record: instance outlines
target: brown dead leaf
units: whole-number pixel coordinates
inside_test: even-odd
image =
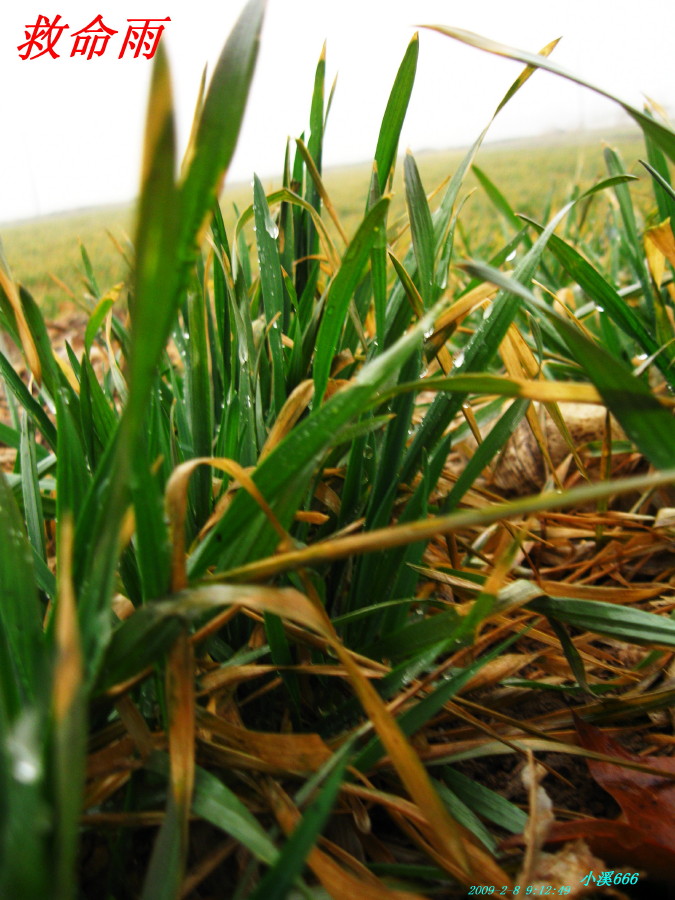
[[[675,869],[675,781],[670,777],[661,778],[657,775],[626,768],[614,763],[588,759],[587,763],[592,776],[603,789],[613,796],[622,809],[622,815],[616,820],[593,819],[556,824],[549,835],[549,841],[564,841],[581,838],[586,840],[594,853],[612,864],[644,869],[654,876],[670,880]],[[576,728],[580,743],[586,749],[656,768],[671,776],[675,773],[675,759],[668,757],[639,757],[629,753],[619,744],[597,728],[575,717]]]
[[[317,734],[282,734],[254,731],[236,726],[204,710],[198,710],[198,725],[217,737],[224,745],[281,768],[286,771],[301,774],[305,774],[317,771],[331,756],[331,751]]]
[[[559,893],[559,889],[564,886],[571,891],[565,894],[568,900],[588,894],[583,880],[589,871],[601,872],[605,867],[604,862],[593,855],[584,841],[578,840],[566,844],[554,853],[540,853],[529,883],[533,889],[533,895],[546,893],[552,888],[554,893]]]

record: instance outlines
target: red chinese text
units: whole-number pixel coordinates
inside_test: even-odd
[[[102,16],[100,14],[84,28],[79,31],[73,33],[71,36],[75,38],[71,52],[71,58],[79,54],[86,55],[86,59],[91,59],[94,55],[102,56],[106,49],[109,40],[113,35],[118,33],[117,30],[108,28],[102,21]]]
[[[26,26],[25,36],[27,40],[24,44],[18,46],[19,54],[22,59],[35,59],[48,53],[54,58],[58,58],[59,54],[54,49],[63,32],[69,25],[59,25],[60,15],[56,16],[52,23],[47,16],[39,15],[35,24]]]
[[[25,26],[25,42],[17,46],[20,58],[24,60],[33,60],[48,54],[55,60],[61,55],[56,49],[57,42],[61,40],[65,30],[70,29],[69,24],[61,24],[61,15],[56,15],[51,22],[48,16],[40,14],[34,24]],[[117,59],[127,57],[152,59],[156,52],[167,22],[172,20],[168,16],[164,18],[132,18],[126,20],[128,27]],[[103,17],[100,13],[89,24],[70,34],[72,41],[70,57],[80,57],[88,60],[103,56],[111,39],[120,32],[104,23]]]

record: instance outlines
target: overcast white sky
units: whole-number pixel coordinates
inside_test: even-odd
[[[556,36],[564,37],[554,54],[559,63],[640,106],[646,93],[672,109],[674,76],[672,43],[675,32],[675,2],[664,0],[505,0],[339,0],[269,0],[254,86],[229,180],[249,179],[253,171],[265,176],[280,170],[287,136],[296,137],[306,126],[315,64],[326,38],[328,82],[338,73],[337,89],[326,136],[326,164],[372,159],[381,117],[396,70],[417,24],[444,24],[462,27],[528,50],[537,50]],[[181,143],[184,147],[202,68],[214,63],[244,0],[101,0],[96,6],[86,0],[30,0],[19,4],[4,2],[0,11],[0,106],[2,129],[0,148],[0,222],[64,209],[129,200],[137,191],[143,125],[151,65],[146,59],[117,59],[129,18],[171,16],[163,38],[170,58]],[[433,33],[422,31],[418,74],[401,146],[417,149],[466,145],[477,136],[520,67],[516,63],[497,59]],[[550,75],[539,72],[502,113],[492,132],[493,138],[541,133],[554,129],[607,125],[622,118],[617,106]],[[17,48],[40,13],[70,26],[55,47],[60,57],[20,60]],[[118,31],[101,58],[71,58],[72,33],[86,26],[100,13],[106,26]]]

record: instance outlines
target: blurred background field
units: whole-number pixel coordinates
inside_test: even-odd
[[[84,301],[87,287],[80,245],[85,247],[103,292],[128,278],[129,235],[133,225],[134,204],[124,204],[66,212],[0,226],[6,256],[16,279],[28,289],[50,318],[56,316],[63,303]],[[628,126],[621,130],[576,133],[562,132],[537,138],[517,139],[488,144],[482,148],[476,162],[503,193],[515,211],[539,218],[544,208],[558,209],[576,191],[582,191],[606,173],[602,152],[604,142],[619,150],[627,172],[642,177],[630,187],[636,207],[650,217],[650,181],[636,160],[644,154],[641,134]],[[473,192],[463,209],[459,237],[459,256],[489,252],[502,235],[497,213],[472,175],[465,181],[465,193]],[[325,183],[347,234],[352,234],[362,217],[370,176],[370,164],[364,163],[329,169],[325,174]],[[427,194],[431,192],[453,173],[466,151],[462,149],[416,153],[416,159]],[[236,221],[235,204],[241,213],[252,201],[252,187],[242,182],[226,186],[221,205],[226,225],[230,233]],[[401,163],[395,172],[391,227],[405,211]],[[279,186],[280,179],[268,176],[262,179],[267,193]],[[607,198],[594,203],[593,215],[602,217]],[[462,247],[462,238],[470,234],[471,243]]]

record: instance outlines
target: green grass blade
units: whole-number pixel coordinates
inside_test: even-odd
[[[441,656],[464,645],[467,641],[462,639],[456,641],[454,632],[451,637],[437,642],[391,669],[391,671],[378,680],[377,686],[378,692],[383,699],[390,699],[399,691],[411,683],[414,679],[431,670]],[[335,623],[346,624],[368,617],[379,618],[381,611],[403,607],[406,615],[410,605],[410,599],[399,599],[360,609],[334,619]],[[329,724],[324,722],[320,732],[324,734],[334,734],[336,729],[357,718],[360,706],[357,698],[352,698],[335,711]]]
[[[310,480],[321,458],[333,444],[342,427],[362,413],[378,390],[394,377],[404,361],[420,343],[424,331],[432,322],[433,310],[387,351],[372,360],[363,367],[350,385],[333,396],[290,432],[287,436],[258,466],[254,475],[254,481],[284,527],[288,528],[305,495]],[[217,562],[222,569],[272,552],[278,538],[257,505],[248,494],[239,490],[226,514],[195,550],[189,561],[190,576],[194,577]]]
[[[235,147],[256,59],[265,0],[250,0],[227,41],[216,66],[203,106],[195,138],[193,158],[179,191],[174,184],[175,153],[172,103],[168,69],[163,55],[157,54],[148,124],[145,170],[140,205],[137,245],[137,264],[134,309],[134,334],[130,365],[130,381],[133,387],[127,411],[130,431],[139,426],[154,370],[171,329],[186,276],[186,264],[194,257],[205,218],[212,210],[221,183]],[[164,303],[158,307],[156,296],[164,297]]]
[[[20,446],[21,437],[18,430],[4,423],[0,422],[0,442],[6,446],[18,450]],[[40,448],[45,452],[45,448]]]
[[[448,251],[451,245],[448,239],[457,198],[465,176],[473,162],[495,118],[509,101],[532,75],[534,70],[528,67],[516,79],[500,102],[487,125],[467,152],[452,177],[439,207],[433,215],[436,254],[445,243],[445,246],[441,254],[444,263],[449,264]],[[390,345],[404,330],[410,318],[409,312],[403,302],[403,289],[394,288],[387,308],[386,327],[386,346]],[[404,266],[411,275],[415,276],[414,255],[411,250],[404,259]],[[543,54],[550,53],[556,42],[552,42],[541,50]],[[446,276],[446,272],[441,272],[439,280],[441,284]]]
[[[85,356],[82,363],[81,395],[81,407],[87,402],[89,406],[90,421],[85,424],[85,412],[81,410],[82,431],[84,439],[91,441],[95,435],[102,447],[106,447],[110,441],[119,423],[118,417],[103,391],[96,376],[89,359]],[[98,461],[97,454],[92,454],[91,460],[93,469]]]
[[[671,160],[675,162],[675,132],[671,129],[607,91],[569,72],[544,56],[511,47],[462,29],[438,25],[426,25],[420,27],[425,27],[487,52],[526,63],[530,67],[543,69],[588,88],[620,105],[624,110]]]
[[[549,248],[575,282],[605,311],[627,336],[636,341],[645,353],[651,356],[657,352],[658,344],[643,323],[640,317],[596,268],[568,243],[556,235],[552,235],[549,241]],[[672,377],[667,362],[656,356],[655,363],[661,367],[664,375]],[[530,219],[524,218],[540,231],[542,227]]]
[[[409,44],[400,66],[389,97],[379,132],[375,155],[375,160],[380,197],[385,191],[388,180],[396,159],[396,155],[401,131],[406,114],[414,83],[419,53],[419,36],[415,34]]]
[[[197,239],[205,219],[212,210],[235,148],[255,67],[266,0],[249,0],[229,36],[217,63],[205,98],[196,132],[193,156],[181,188],[181,233],[180,244],[185,252],[197,250]]]
[[[102,693],[117,684],[128,680],[153,665],[167,653],[180,632],[182,624],[173,607],[165,602],[160,601],[142,607],[113,631],[105,649],[105,653],[98,672],[95,693]]]
[[[213,350],[213,356],[216,363],[221,370],[220,374],[223,384],[223,392],[225,393],[232,376],[230,363],[231,345],[230,321],[228,295],[230,287],[226,279],[223,260],[227,260],[228,267],[231,271],[232,259],[230,247],[220,207],[217,203],[214,207],[214,214],[212,222],[212,231],[216,248],[216,261],[213,266],[214,292],[214,322],[216,330],[219,350]]]
[[[654,321],[654,300],[651,281],[644,258],[644,250],[639,235],[633,204],[628,185],[624,182],[618,182],[613,189],[619,205],[621,220],[623,225],[622,246],[629,260],[634,273],[642,285],[643,297],[650,321]],[[605,159],[609,173],[613,176],[619,176],[625,174],[622,162],[618,152],[607,146],[604,151]]]
[[[512,379],[501,375],[468,373],[448,376],[436,376],[412,382],[403,382],[382,392],[382,396],[377,398],[377,403],[392,396],[418,391],[441,391],[451,394],[494,394],[504,397],[536,399],[545,402],[555,402],[567,400],[581,402],[598,402],[597,392],[585,384],[577,382],[568,385],[560,382],[549,382]],[[457,428],[465,432],[464,425]],[[494,417],[490,416],[486,421]]]
[[[385,502],[385,497],[394,491],[398,480],[398,473],[409,435],[414,409],[414,396],[410,394],[406,396],[397,396],[391,405],[390,412],[395,417],[387,429],[379,452],[380,458],[387,461],[386,465],[379,468],[375,473],[368,508],[368,524],[371,528],[377,519],[379,524],[386,524],[390,517],[393,495],[389,503]],[[413,353],[401,367],[399,377],[399,383],[406,383],[408,378],[417,379],[421,371],[421,353]]]
[[[516,292],[502,291],[494,301],[491,316],[483,318],[469,343],[464,347],[462,364],[456,367],[457,374],[462,374],[473,371],[481,371],[487,367],[497,352],[498,348],[521,305],[520,295]],[[415,435],[406,455],[400,477],[405,483],[410,480],[421,463],[425,453],[439,444],[446,429],[461,407],[464,398],[460,396],[446,397],[439,395],[433,402]],[[529,251],[518,264],[513,275],[513,280],[527,282],[533,277],[549,239],[556,227],[569,210],[569,204],[554,217]]]
[[[103,616],[112,590],[118,553],[118,533],[129,498],[129,484],[135,443],[143,433],[148,400],[155,378],[156,368],[173,324],[203,221],[212,209],[222,178],[234,150],[256,58],[264,4],[263,0],[250,0],[235,26],[220,57],[204,104],[195,138],[193,159],[179,190],[174,183],[175,149],[172,101],[169,72],[161,44],[155,57],[146,133],[146,143],[137,232],[137,256],[132,314],[133,329],[129,363],[129,396],[118,437],[105,518],[99,514],[81,567],[84,582],[77,586],[82,614],[91,623]],[[109,627],[83,627],[85,658],[95,670]]]
[[[88,251],[86,249],[85,245],[80,240],[80,252],[86,276],[85,285],[92,296],[97,299],[100,297],[100,291]]]
[[[207,302],[206,289],[197,284],[187,295],[187,332],[190,336],[187,342],[185,381],[187,423],[191,442],[191,454],[196,457],[210,456],[213,448],[212,442],[214,423],[213,386],[207,329]],[[211,511],[212,502],[212,483],[209,468],[201,467],[191,485],[196,523],[200,526],[206,521]]]
[[[131,489],[135,512],[136,533],[135,538],[139,571],[145,600],[152,600],[165,596],[169,588],[170,566],[170,555],[169,536],[165,521],[163,495],[157,473],[150,472],[150,466],[143,449],[135,457]]]
[[[49,848],[46,839],[52,812],[45,794],[45,742],[47,727],[45,713],[48,700],[50,655],[42,626],[43,611],[38,600],[34,565],[46,565],[30,546],[25,536],[20,514],[4,474],[0,471],[0,651],[0,820],[0,895],[39,900],[54,888],[54,861],[48,858]]]
[[[87,355],[90,353],[93,342],[101,327],[106,317],[114,305],[114,299],[108,296],[102,299],[97,305],[93,311],[88,321],[85,331],[84,342]]]
[[[560,644],[571,671],[580,689],[586,693],[591,698],[594,692],[593,688],[589,685],[582,656],[576,647],[567,629],[564,624],[554,618],[550,618],[549,621],[551,627]]]
[[[675,468],[647,475],[588,484],[581,488],[573,488],[564,492],[549,491],[506,503],[499,503],[477,510],[464,510],[420,521],[391,526],[371,532],[324,541],[301,549],[285,552],[232,569],[223,574],[229,581],[247,583],[264,579],[307,565],[312,565],[329,560],[343,559],[348,556],[383,550],[383,546],[392,547],[426,541],[438,535],[477,525],[484,525],[513,516],[525,515],[542,510],[567,508],[632,491],[648,491],[675,481]]]
[[[331,812],[344,777],[350,746],[348,743],[330,762],[331,769],[311,803],[280,853],[277,861],[267,872],[252,895],[250,900],[285,900],[294,881],[302,872],[306,857],[316,842]]]
[[[270,649],[270,655],[274,664],[280,666],[293,666],[294,660],[281,618],[271,613],[264,613],[264,620],[265,631]],[[301,711],[301,696],[298,678],[296,672],[282,671],[280,675],[292,702],[295,715],[300,719]]]
[[[326,58],[326,47],[324,43],[316,68],[310,111],[310,134],[307,147],[319,173],[322,171],[323,139],[326,114],[324,107]],[[306,186],[307,191],[306,198],[315,209],[319,210],[319,195],[315,185],[309,180]]]
[[[425,547],[425,541],[402,548],[383,549],[381,553],[366,556],[357,563],[350,599],[350,609],[363,605],[364,598],[378,597],[385,601],[390,598],[414,595],[417,579],[411,567],[420,563]],[[440,454],[424,465],[419,482],[398,517],[399,524],[417,521],[425,518],[428,512],[428,499],[433,485],[437,484],[442,465]],[[385,636],[400,627],[405,620],[405,609],[391,609],[381,617],[379,621],[372,620],[356,630],[357,635],[353,640],[359,647],[372,640],[378,632]],[[369,530],[384,526],[391,521],[398,484],[396,477],[390,480],[390,488],[378,507],[370,507],[366,525]],[[446,451],[443,461],[449,451],[449,441],[445,441]],[[348,636],[352,640],[352,629]]]
[[[166,341],[176,313],[177,295],[182,277],[177,256],[179,220],[177,191],[174,184],[175,151],[174,121],[169,68],[164,54],[158,52],[155,58],[146,126],[146,142],[137,229],[133,300],[131,305],[132,327],[129,366],[130,396],[124,415],[131,432],[140,427],[156,366]],[[164,298],[161,304],[156,303],[157,296]]]
[[[69,406],[59,397],[57,401],[57,423],[58,433],[56,478],[58,487],[56,502],[57,524],[60,526],[66,514],[72,514],[75,518],[84,507],[84,501],[91,483],[91,478],[86,461],[85,452],[76,420]]]
[[[0,598],[0,623],[9,656],[12,673],[11,677],[4,678],[0,688],[5,692],[4,707],[11,720],[18,715],[22,707],[33,704],[39,695],[44,676],[45,642],[42,626],[42,613],[37,596],[32,553],[25,534],[23,523],[12,492],[4,475],[0,470]]]
[[[80,383],[80,418],[86,456],[90,468],[94,470],[101,455],[102,444],[99,436],[96,432],[94,424],[93,402],[92,397],[92,386],[89,377],[83,377]],[[101,389],[96,380],[97,388]]]
[[[325,122],[327,114],[324,109],[325,95],[326,43],[324,44],[316,68],[311,102],[309,123],[310,131],[307,148],[320,176],[322,170],[323,142]],[[320,211],[320,195],[317,187],[311,179],[307,178],[305,200],[318,211]],[[316,246],[313,224],[308,220],[307,225],[307,246],[310,253],[315,252]]]
[[[627,238],[628,247],[634,252],[638,250],[640,242],[635,214],[628,186],[624,181],[615,185],[614,192],[618,202]],[[604,155],[608,171],[611,176],[626,175],[619,153],[610,147],[605,147]]]
[[[277,849],[254,817],[233,791],[212,773],[198,766],[195,769],[194,791],[192,805],[194,813],[236,839],[253,854],[254,858],[271,866],[279,858]],[[169,760],[166,754],[156,752],[151,755],[145,764],[146,768],[158,774],[168,777],[169,771]]]
[[[382,227],[389,204],[389,198],[382,198],[368,213],[359,227],[345,254],[341,266],[331,282],[325,302],[320,326],[316,342],[316,353],[314,365],[315,403],[319,403],[323,397],[328,381],[333,357],[338,348],[339,336],[344,326],[348,307],[371,251],[378,229]]]
[[[181,893],[182,874],[181,855],[181,825],[176,804],[171,794],[167,804],[166,813],[156,838],[141,895],[141,900],[179,900]]]
[[[69,396],[74,407],[77,403],[77,396],[73,391],[65,377],[55,362],[54,353],[44,319],[43,314],[32,296],[25,288],[21,287],[19,291],[23,310],[38,356],[44,385],[53,399],[61,387]]]
[[[675,621],[669,618],[618,604],[569,598],[546,598],[535,599],[528,604],[529,608],[581,629],[631,643],[675,647]]]
[[[318,211],[305,200],[286,187],[283,187],[266,195],[266,199],[269,209],[280,203],[287,203],[307,214],[311,219],[323,244],[326,255],[337,265],[339,260],[336,250],[324,223]],[[238,253],[233,259],[233,268],[235,281],[240,267],[249,266],[248,252],[244,238],[243,229],[255,216],[254,204],[250,204],[238,217],[235,229],[235,238],[239,249]],[[251,278],[247,277],[246,284],[250,285]]]
[[[22,381],[5,355],[0,351],[0,374],[6,387],[14,396],[18,402],[28,414],[42,434],[51,449],[55,451],[57,442],[56,430],[53,424],[39,403],[33,398],[28,389]]]
[[[497,845],[493,837],[470,806],[469,806],[443,783],[433,778],[432,783],[454,819],[470,831],[494,856],[497,852]]]
[[[45,525],[39,486],[34,428],[24,412],[21,418],[21,445],[20,449],[23,507],[29,541],[36,555],[46,563]]]
[[[180,631],[185,625],[203,620],[204,616],[227,606],[246,602],[247,596],[251,596],[252,602],[261,595],[265,599],[265,590],[255,586],[251,588],[219,585],[211,590],[207,587],[175,594],[169,599],[162,599],[144,605],[116,627],[108,643],[95,687],[96,693],[102,693],[119,683],[126,681],[156,663],[171,647]],[[270,589],[270,593],[276,597],[277,591]]]
[[[307,258],[315,255],[318,249],[318,233],[314,217],[300,213],[295,220],[295,258],[298,262],[295,273],[295,289],[298,296],[302,296],[308,287],[312,289],[319,271],[318,260]],[[310,134],[307,143],[307,148],[319,177],[322,171],[323,139],[326,113],[324,107],[325,76],[326,64],[326,45],[324,44],[316,67],[310,109]],[[319,215],[321,207],[321,198],[317,186],[310,177],[305,177],[305,200],[308,206]],[[294,168],[294,179],[301,187],[303,180],[303,172],[302,157],[298,151]]]
[[[143,434],[148,399],[155,377],[155,371],[174,317],[179,280],[177,198],[174,183],[175,150],[171,90],[168,66],[160,43],[153,70],[147,124],[141,194],[139,202],[133,301],[131,305],[132,329],[129,363],[129,395],[114,446],[110,445],[100,462],[97,479],[103,492],[79,516],[75,556],[76,579],[75,588],[79,600],[85,660],[95,672],[110,629],[108,608],[119,554],[119,532],[129,500],[129,487],[135,443]]]
[[[53,888],[52,860],[49,856],[46,837],[51,811],[45,799],[45,772],[43,764],[45,719],[33,706],[23,708],[22,715],[11,725],[7,720],[7,711],[0,697],[0,787],[2,791],[0,806],[0,896],[25,900],[40,900],[51,895]],[[4,687],[5,673],[0,666]]]
[[[435,645],[442,640],[452,641],[457,628],[458,620],[458,614],[452,609],[418,621],[409,622],[402,628],[395,632],[388,634],[364,650],[365,655],[372,659],[390,659],[396,664],[419,654]]]
[[[384,347],[386,331],[387,275],[387,244],[386,221],[377,233],[371,253],[371,282],[373,294],[375,322],[375,341],[371,343],[371,352],[376,352],[379,348]]]
[[[656,192],[657,200],[659,200],[659,206],[660,214],[663,219],[668,218],[675,219],[675,191],[672,186],[663,173],[644,160],[640,160],[641,163],[653,178],[660,190]]]
[[[490,122],[475,141],[454,173],[438,209],[433,217],[435,241],[438,243],[442,241],[453,214],[453,209],[464,178],[488,131],[492,120]],[[386,346],[390,345],[404,330],[410,320],[410,311],[405,302],[404,289],[403,285],[396,285],[391,294],[386,313]],[[416,263],[414,251],[411,247],[403,261],[403,268],[413,278],[416,273]]]
[[[529,406],[530,400],[517,400],[510,406],[476,449],[464,470],[443,502],[442,509],[445,514],[456,508],[464,494],[474,483],[484,469],[504,446],[514,432],[526,413]]]
[[[472,263],[466,265],[467,270],[525,299],[538,311],[550,318],[574,357],[597,388],[608,407],[620,423],[626,433],[655,466],[665,469],[675,465],[675,420],[668,410],[661,405],[648,386],[601,346],[587,338],[578,327],[555,313],[550,307],[540,301],[525,287],[499,271],[485,265]]]
[[[404,734],[411,736],[439,711],[457,692],[466,683],[488,662],[501,654],[519,635],[515,635],[501,643],[484,655],[433,689],[421,700],[401,714],[397,721]],[[374,766],[385,752],[379,738],[375,738],[359,753],[353,764],[357,769],[366,772]],[[452,638],[460,638],[463,630],[461,625],[453,632]]]
[[[71,900],[76,891],[78,846],[85,779],[87,734],[87,700],[84,687],[80,632],[72,576],[73,537],[74,533],[72,516],[68,512],[59,524],[58,571],[58,591],[53,618],[54,659],[51,690],[51,715],[53,730],[49,740],[50,762],[49,773],[53,804],[51,894],[56,900]]]
[[[406,198],[411,230],[413,247],[416,260],[421,294],[426,309],[434,302],[434,270],[435,248],[433,223],[426,196],[415,160],[409,150],[405,159],[404,167]]]
[[[484,171],[474,164],[472,167],[472,171],[495,208],[500,214],[507,224],[516,232],[520,232],[522,225],[521,220],[512,208],[504,195],[486,174]],[[529,249],[531,245],[529,237],[525,236],[525,246]]]
[[[448,766],[443,768],[443,778],[447,786],[475,812],[484,818],[515,834],[522,833],[527,823],[527,816],[525,812],[498,793],[477,782]]]
[[[518,77],[510,87],[504,97],[500,102],[496,110],[495,116],[536,71],[536,67],[530,65],[522,71]],[[539,55],[545,57],[549,56],[556,47],[561,38],[556,38],[550,42],[540,51]]]
[[[263,187],[257,175],[254,175],[254,211],[262,296],[266,322],[269,327],[268,338],[271,353],[272,379],[273,388],[269,406],[274,419],[286,400],[286,390],[284,372],[284,362],[281,337],[284,308],[284,297],[278,245],[277,241],[279,230],[271,215]]]

